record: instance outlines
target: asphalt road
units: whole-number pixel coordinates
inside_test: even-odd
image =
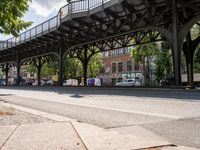
[[[106,128],[114,128],[128,126],[142,126],[158,134],[163,136],[173,143],[183,145],[196,147],[200,148],[200,91],[196,91],[178,90],[174,89],[170,90],[146,89],[137,89],[131,88],[127,89],[119,88],[121,89],[109,88],[97,88],[93,89],[89,88],[74,88],[42,87],[38,88],[28,87],[0,87],[0,101],[5,101],[5,102],[23,106],[62,115],[79,120],[79,121],[97,125]]]

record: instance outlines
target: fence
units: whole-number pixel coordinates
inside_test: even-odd
[[[13,37],[5,41],[1,41],[0,44],[0,50],[2,50],[7,49],[25,42],[42,35],[46,32],[50,32],[52,30],[50,29],[58,28],[62,19],[74,13],[89,11],[99,6],[102,6],[107,2],[111,0],[80,0],[78,1],[73,1],[61,8],[56,16],[34,27],[18,35],[20,36],[16,37]]]

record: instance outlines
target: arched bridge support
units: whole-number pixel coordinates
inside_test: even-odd
[[[42,57],[37,57],[39,58],[36,58],[32,61],[34,61],[34,64],[37,69],[37,74],[38,86],[41,86],[41,75],[42,67],[45,62],[45,61],[42,60]]]
[[[7,86],[8,84],[8,76],[9,70],[11,67],[10,63],[8,62],[4,64],[1,64],[2,70],[4,73],[5,71],[5,82]]]
[[[58,83],[59,86],[63,86],[64,74],[64,64],[63,66],[64,62],[64,56],[65,58],[64,53],[64,41],[62,37],[59,42],[58,57],[59,72],[59,76]]]
[[[38,86],[42,85],[41,84],[41,78],[42,80],[41,76],[42,68],[44,64],[50,61],[57,61],[59,57],[58,53],[56,52],[51,52],[46,54],[40,55],[39,55],[32,57],[28,57],[30,58],[26,57],[24,60],[23,58],[22,64],[25,64],[30,65],[30,64],[34,65],[37,69],[37,78]]]
[[[5,76],[6,74],[5,81],[6,85],[8,85],[8,75],[10,67],[9,68],[9,63],[6,63],[5,68]]]
[[[178,17],[177,0],[172,0],[172,26],[170,30],[160,27],[150,26],[150,28],[154,29],[160,32],[166,39],[170,44],[172,49],[173,59],[173,66],[174,70],[175,84],[176,86],[180,86],[182,84],[181,79],[181,51],[182,49],[184,53],[186,58],[187,71],[188,77],[188,85],[193,85],[193,62],[194,52],[196,48],[200,41],[200,39],[198,38],[192,41],[191,39],[190,30],[194,24],[200,20],[200,15],[195,17],[195,18],[188,19],[188,21],[184,24],[180,26],[180,21],[179,23]],[[185,38],[187,40],[184,42]],[[184,16],[184,17],[188,18],[185,16]]]
[[[89,59],[91,58],[88,58],[88,49],[86,45],[84,48],[84,58],[82,62],[83,66],[84,77],[83,75],[84,79],[84,86],[87,86],[87,79],[88,67]]]
[[[38,86],[42,85],[41,84],[41,73],[42,67],[43,65],[41,61],[41,57],[38,58],[37,72]]]
[[[18,54],[16,61],[17,74],[17,78],[16,85],[19,86],[20,84],[21,76],[20,75],[22,62],[20,54]]]
[[[103,50],[101,49],[93,43],[94,44],[88,45],[87,44],[79,47],[75,47],[69,50],[65,55],[68,54],[71,58],[75,58],[79,60],[82,64],[83,70],[83,80],[84,78],[83,82],[84,86],[87,86],[88,69],[89,62],[92,57],[93,56],[97,53],[101,52]]]
[[[193,70],[193,64],[194,54],[197,47],[200,42],[200,37],[198,37],[194,40],[193,41],[191,37],[191,33],[190,30],[186,38],[186,42],[184,42],[183,47],[183,49],[182,47],[186,60],[187,73],[188,85],[192,87],[194,83]]]
[[[172,9],[172,37],[173,41],[172,45],[173,51],[173,60],[174,70],[175,84],[176,86],[180,86],[181,84],[181,71],[180,67],[181,63],[180,64],[181,49],[182,41],[180,42],[179,43],[178,27],[178,18],[177,14],[178,16],[177,7],[177,0],[173,0],[172,5],[173,8]]]
[[[39,57],[33,58],[31,58],[30,60],[26,60],[22,61],[26,63],[24,64],[30,64],[34,65],[37,69],[37,79],[38,83],[37,81],[39,87],[41,84],[41,73],[42,67],[45,62],[42,58],[44,57],[40,56]],[[26,62],[27,61],[29,62]]]
[[[191,32],[190,31],[194,24],[196,24],[200,19],[200,15],[196,16],[197,17],[192,18],[182,26],[183,27],[179,29],[179,42],[183,43],[182,44],[182,49],[184,53],[186,61],[187,73],[188,85],[192,87],[194,83],[193,74],[193,60],[195,51],[197,47],[200,42],[200,37],[195,38],[197,39],[192,40],[191,36]],[[185,38],[185,42],[184,40]]]

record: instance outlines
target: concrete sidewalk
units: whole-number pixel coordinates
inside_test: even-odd
[[[57,122],[48,123],[24,124],[20,125],[0,126],[0,150],[80,150],[119,150],[142,149],[148,148],[148,150],[155,150],[159,149],[168,150],[195,150],[195,148],[184,147],[178,146],[172,146],[173,144],[149,131],[141,127],[136,126],[132,127],[127,127],[112,129],[105,129],[92,125],[81,123],[75,120],[61,116],[43,112],[35,110],[14,105],[6,104],[2,104],[6,106],[11,106],[16,109],[51,119]]]

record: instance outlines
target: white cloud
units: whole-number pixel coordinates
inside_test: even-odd
[[[52,12],[57,11],[63,6],[67,3],[66,0],[32,0],[31,5],[30,3],[30,8],[35,11],[36,14],[44,17],[48,17]]]

